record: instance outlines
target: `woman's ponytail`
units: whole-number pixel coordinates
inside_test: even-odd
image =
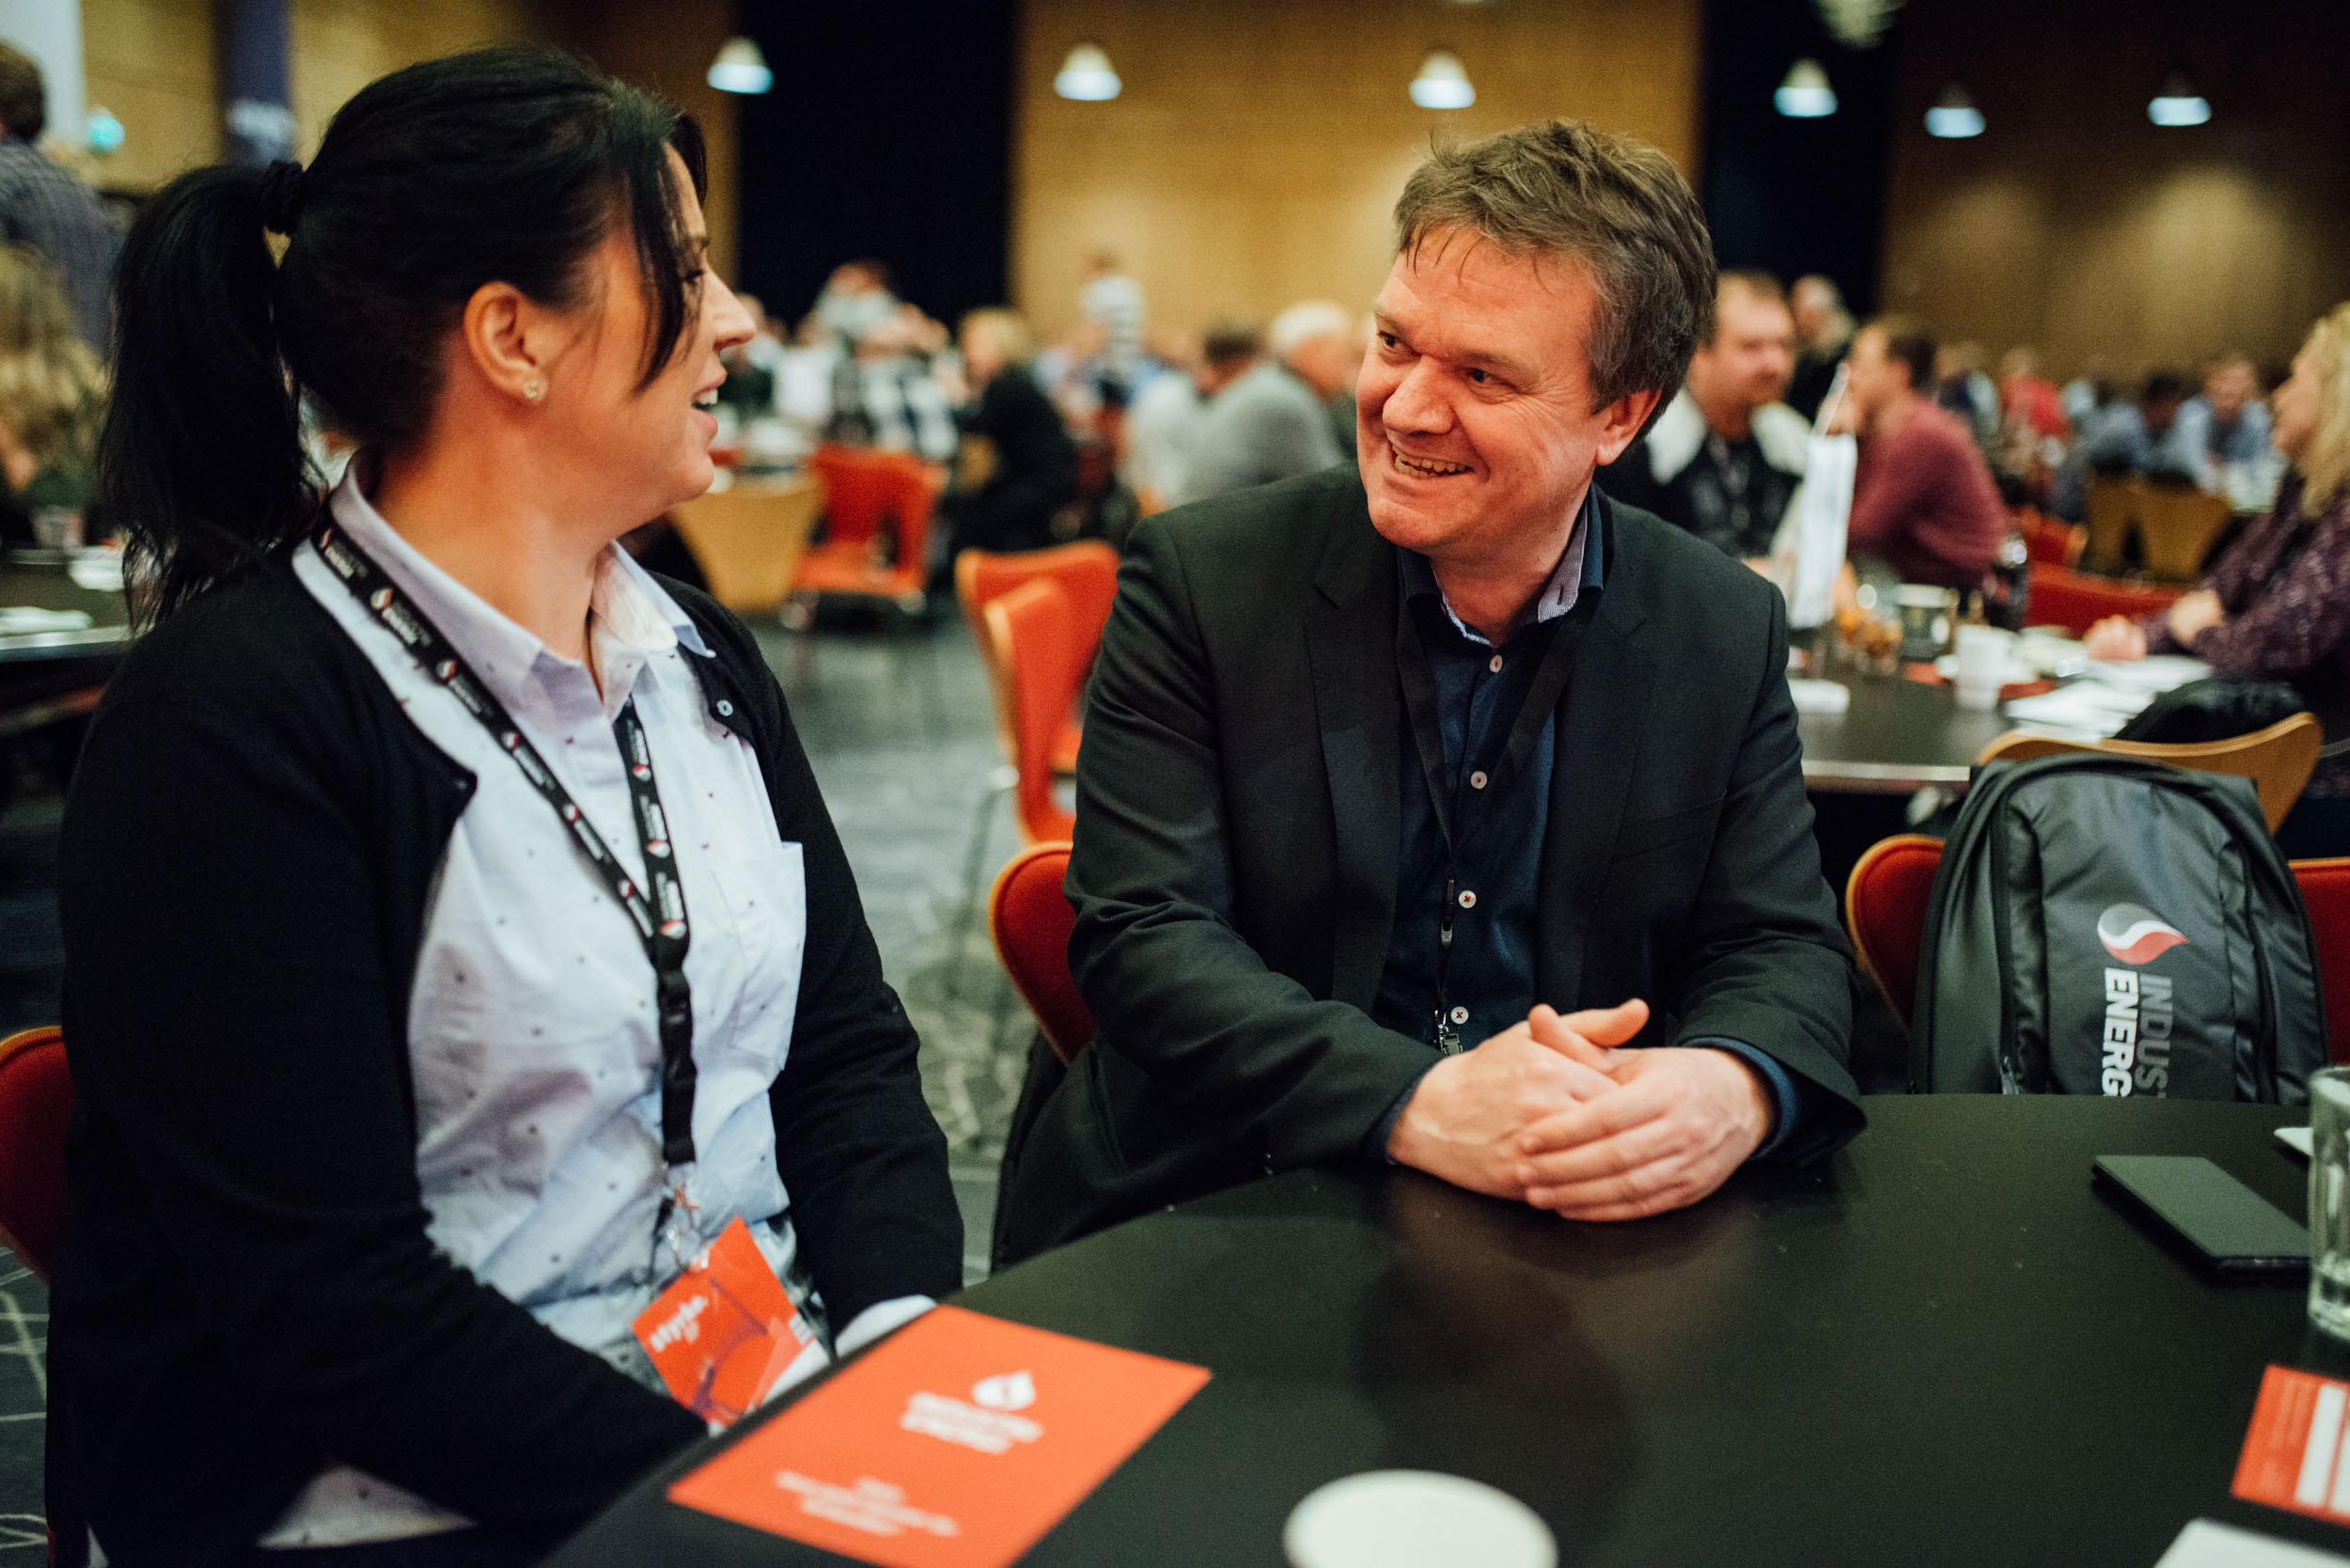
[[[141,607],[160,619],[246,562],[258,560],[304,528],[316,501],[301,440],[297,397],[282,359],[274,325],[275,264],[264,228],[264,208],[284,202],[283,171],[211,166],[173,180],[142,212],[126,241],[118,274],[116,343],[112,398],[98,457],[98,502],[126,536],[133,579],[151,585],[152,598]]]

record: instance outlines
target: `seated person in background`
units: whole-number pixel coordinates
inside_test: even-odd
[[[1627,447],[1706,335],[1716,288],[1711,245],[1694,195],[1661,152],[1578,122],[1549,121],[1436,152],[1408,180],[1397,209],[1398,253],[1375,309],[1378,332],[1359,378],[1358,463],[1146,519],[1136,531],[1090,686],[1068,890],[1077,914],[1070,958],[1100,1033],[1065,1072],[1040,1048],[1007,1147],[997,1254],[1011,1260],[1169,1201],[1320,1161],[1402,1162],[1470,1189],[1584,1219],[1627,1218],[1697,1202],[1750,1157],[1806,1158],[1835,1148],[1862,1124],[1847,1061],[1853,969],[1816,854],[1787,681],[1784,605],[1769,584],[1686,533],[1594,490],[1593,470]]]
[[[1341,463],[1344,456],[1332,435],[1324,405],[1352,377],[1351,320],[1343,307],[1330,302],[1310,302],[1288,307],[1275,320],[1266,336],[1271,358],[1253,367],[1213,399],[1197,432],[1182,498],[1195,501],[1318,471]]]
[[[884,262],[870,259],[845,261],[835,268],[799,331],[802,343],[812,345],[827,341],[845,351],[852,350],[896,313],[900,303],[892,291],[889,270]]]
[[[1965,424],[1988,461],[1997,456],[2000,420],[2000,404],[1997,387],[1982,369],[1982,349],[1979,343],[1966,341],[1936,346],[1935,401]]]
[[[1833,383],[1835,371],[1847,356],[1855,329],[1854,319],[1845,308],[1837,284],[1823,274],[1810,274],[1795,281],[1790,302],[1795,331],[1796,361],[1785,400],[1808,421],[1814,419]]]
[[[1966,588],[1980,587],[2006,533],[2009,520],[1984,460],[1966,427],[1926,397],[1936,357],[1931,330],[1910,317],[1882,317],[1865,325],[1854,338],[1846,406],[1839,415],[1839,427],[1856,430],[1860,442],[1846,549],[1853,557],[1880,559],[1904,581]]]
[[[1204,337],[1183,345],[1182,352],[1163,356],[1169,368],[1145,384],[1128,410],[1123,429],[1125,453],[1120,475],[1146,510],[1165,510],[1183,491],[1186,470],[1209,402],[1258,363],[1262,352],[1261,333],[1255,324],[1230,320],[1214,324]]]
[[[700,134],[674,109],[555,50],[498,49],[419,64],[366,86],[336,113],[312,165],[194,170],[151,198],[129,239],[120,274],[118,381],[101,468],[156,619],[110,683],[70,793],[59,852],[66,1043],[77,1090],[68,1232],[52,1284],[46,1498],[61,1563],[169,1564],[483,1568],[529,1561],[707,1427],[668,1395],[631,1325],[735,1220],[838,1349],[868,1342],[960,1284],[961,1222],[916,1072],[917,1038],[884,977],[845,857],[773,678],[748,629],[704,596],[644,573],[612,541],[712,482],[710,395],[750,322],[705,263]],[[361,447],[331,498],[307,484],[295,405],[306,396]]]
[[[97,435],[105,411],[105,374],[97,355],[81,336],[70,302],[52,266],[40,255],[20,244],[0,244],[0,541],[36,543],[35,513],[54,511],[82,516],[91,501]],[[95,543],[96,529],[87,529],[86,538]]]
[[[2328,742],[2350,736],[2350,303],[2320,319],[2273,398],[2274,447],[2292,463],[2269,515],[2247,530],[2214,562],[2202,587],[2144,622],[2111,617],[2091,628],[2085,642],[2093,658],[2136,659],[2153,651],[2186,651],[2220,670],[2292,684],[2325,725]],[[2304,794],[2277,834],[2291,856],[2350,855],[2350,758],[2322,759]]]
[[[2223,355],[2205,368],[2201,390],[2181,405],[2168,439],[2174,464],[2191,474],[2201,490],[2215,494],[2232,494],[2262,481],[2272,460],[2270,410],[2258,400],[2257,370],[2249,355],[2238,352]]]
[[[947,575],[950,580],[952,557],[966,548],[1000,552],[1038,549],[1054,542],[1054,515],[1076,496],[1076,450],[1056,410],[1033,375],[1034,342],[1023,317],[1007,308],[970,311],[960,325],[960,347],[970,396],[956,414],[969,451],[976,437],[979,473],[968,475],[940,504],[950,528]]]
[[[2190,388],[2186,377],[2165,369],[2147,376],[2135,401],[2117,399],[2101,404],[2082,422],[2072,454],[2056,478],[2051,508],[2070,522],[2086,518],[2089,478],[2141,476],[2183,486],[2193,481],[2189,465],[2172,443],[2172,432]]]
[[[1597,476],[1609,496],[1660,516],[1751,565],[1763,566],[1805,472],[1809,452],[1810,424],[1780,400],[1793,368],[1793,321],[1776,280],[1761,273],[1731,272],[1721,274],[1711,337],[1699,345],[1691,358],[1684,385],[1645,433]]]
[[[945,329],[912,305],[898,305],[889,316],[857,341],[854,354],[841,357],[835,366],[825,439],[844,446],[912,452],[927,463],[944,464],[953,458],[959,440],[951,396],[940,378],[935,359],[947,347]]]

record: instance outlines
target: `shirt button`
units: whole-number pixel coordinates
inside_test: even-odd
[[[1504,662],[1501,655],[1496,653],[1489,661],[1489,670],[1494,673],[1498,673],[1502,670]]]
[[[1458,896],[1458,903],[1462,909],[1474,909],[1477,902],[1477,894],[1472,890],[1463,889]]]
[[[1472,788],[1480,791],[1486,787],[1489,781],[1487,774],[1482,771],[1474,771],[1468,778]]]
[[[1450,1010],[1449,1017],[1452,1023],[1456,1025],[1465,1024],[1469,1017],[1469,1011],[1464,1006],[1456,1006]]]

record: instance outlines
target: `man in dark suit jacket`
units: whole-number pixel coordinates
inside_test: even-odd
[[[1152,518],[1136,532],[1089,697],[1069,892],[1078,911],[1071,960],[1100,1032],[1064,1076],[1037,1058],[1006,1156],[996,1253],[1008,1262],[1145,1210],[1282,1168],[1350,1158],[1411,1164],[1463,1186],[1588,1219],[1627,1218],[1698,1200],[1749,1157],[1816,1157],[1862,1123],[1847,1062],[1852,970],[1810,838],[1778,592],[1732,559],[1590,486],[1679,379],[1714,303],[1712,250],[1686,183],[1653,149],[1556,121],[1435,153],[1398,203],[1399,250],[1358,384],[1360,463]]]

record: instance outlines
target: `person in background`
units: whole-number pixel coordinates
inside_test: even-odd
[[[120,236],[94,192],[41,152],[37,144],[46,126],[45,81],[38,65],[20,49],[0,42],[0,240],[27,245],[51,261],[62,281],[81,337],[102,356],[110,351],[110,297]]]
[[[1358,427],[1358,414],[1355,384],[1355,368],[1360,365],[1376,335],[1375,317],[1367,312],[1356,320],[1355,331],[1347,344],[1347,368],[1340,387],[1324,401],[1325,413],[1330,421],[1334,439],[1342,454],[1351,455],[1355,451]]]
[[[1823,274],[1810,274],[1796,280],[1790,296],[1795,334],[1796,363],[1785,400],[1807,420],[1814,419],[1839,368],[1848,353],[1855,329],[1854,319],[1845,307],[1838,285]]]
[[[2256,367],[2248,354],[2233,351],[2206,366],[2200,393],[2182,403],[2167,441],[2175,465],[2193,476],[2199,487],[2209,493],[2234,494],[2255,490],[2265,482],[2273,486],[2270,410],[2260,401]]]
[[[909,304],[895,304],[887,317],[858,339],[854,353],[834,361],[825,439],[846,446],[913,452],[927,463],[943,464],[953,459],[959,440],[950,394],[940,379],[938,357],[948,347],[944,327]]]
[[[2115,400],[2118,395],[2116,383],[2108,362],[2103,354],[2089,356],[2079,374],[2063,385],[2059,395],[2066,416],[2076,432],[2082,431],[2092,416]]]
[[[1964,422],[1988,460],[1997,456],[2001,418],[1998,390],[1982,368],[1982,345],[1971,341],[1938,345],[1935,371],[1935,401]]]
[[[885,978],[848,864],[775,681],[749,630],[706,597],[650,576],[612,546],[621,533],[710,485],[719,357],[751,324],[706,262],[701,137],[679,111],[556,50],[508,48],[421,63],[362,88],[333,117],[312,165],[192,170],[149,200],[125,246],[116,383],[100,470],[154,618],[108,686],[69,796],[59,851],[66,1044],[76,1090],[67,1234],[55,1272],[47,1360],[47,1515],[65,1568],[102,1553],[117,1568],[495,1568],[530,1561],[708,1427],[668,1394],[631,1325],[737,1221],[820,1337],[846,1353],[960,1286],[963,1236],[941,1136],[921,1097],[916,1032]],[[361,447],[331,497],[311,487],[297,431],[304,396]]]
[[[844,350],[853,349],[895,315],[900,303],[892,291],[889,270],[885,263],[870,259],[842,262],[833,271],[801,328],[801,339],[807,343],[829,341]]]
[[[1929,400],[1937,346],[1929,328],[1911,317],[1890,316],[1870,321],[1853,338],[1847,402],[1838,423],[1857,432],[1860,443],[1846,548],[1856,560],[1881,559],[1902,581],[1971,589],[1982,584],[2009,525],[1988,466],[1965,425]]]
[[[1721,273],[1711,337],[1694,350],[1683,387],[1642,436],[1619,459],[1597,472],[1601,487],[1616,499],[1652,511],[1751,565],[1763,566],[1803,477],[1810,450],[1810,423],[1781,401],[1794,366],[1793,319],[1776,279],[1757,272]]]
[[[940,503],[949,527],[949,543],[937,586],[950,584],[953,557],[966,548],[1000,552],[1031,550],[1054,543],[1054,515],[1076,496],[1076,449],[1054,407],[1031,372],[1035,345],[1024,318],[1008,308],[983,308],[965,315],[959,333],[964,385],[964,398],[957,415],[973,473]]]
[[[2132,660],[2151,652],[2186,651],[2224,672],[2291,683],[2324,725],[2329,743],[2350,736],[2350,304],[2342,304],[2318,321],[2271,400],[2274,447],[2291,463],[2269,513],[2229,546],[2212,565],[2201,587],[2143,621],[2112,617],[2092,625],[2084,641],[2092,658]],[[2350,855],[2350,757],[2323,759],[2276,837],[2290,857]]]
[[[43,539],[34,525],[34,515],[52,511],[84,517],[91,497],[98,433],[105,409],[105,374],[97,354],[81,337],[66,296],[47,259],[24,245],[0,244],[0,538],[15,543],[58,543],[61,538]]]
[[[1102,339],[1097,368],[1098,390],[1104,402],[1122,407],[1136,388],[1143,372],[1146,302],[1138,283],[1120,270],[1117,255],[1106,248],[1097,248],[1088,258],[1087,277],[1078,293],[1082,316],[1101,328]]]
[[[2081,426],[2072,454],[2056,478],[2050,507],[2061,517],[2077,523],[2087,516],[2088,481],[2093,476],[2111,477],[2142,476],[2184,485],[2193,478],[2170,435],[2190,388],[2186,378],[2173,371],[2158,370],[2146,377],[2134,402],[2116,399],[2102,405]]]
[[[1254,323],[1230,320],[1217,322],[1203,337],[1188,344],[1171,340],[1161,356],[1171,369],[1151,380],[1129,409],[1125,422],[1126,463],[1122,476],[1145,513],[1163,510],[1183,494],[1186,472],[1209,403],[1259,361],[1262,351],[1262,334]]]
[[[1342,462],[1345,455],[1331,433],[1324,404],[1344,386],[1355,368],[1351,348],[1354,321],[1344,307],[1329,302],[1308,302],[1290,306],[1275,319],[1267,334],[1268,360],[1253,367],[1213,399],[1198,432],[1181,498],[1193,502],[1326,468]]]
[[[2011,348],[2000,359],[2001,433],[1994,465],[2004,493],[2020,501],[2041,506],[2046,502],[2053,477],[2069,451],[2070,423],[2058,387],[2040,374],[2036,350],[2020,345]]]

